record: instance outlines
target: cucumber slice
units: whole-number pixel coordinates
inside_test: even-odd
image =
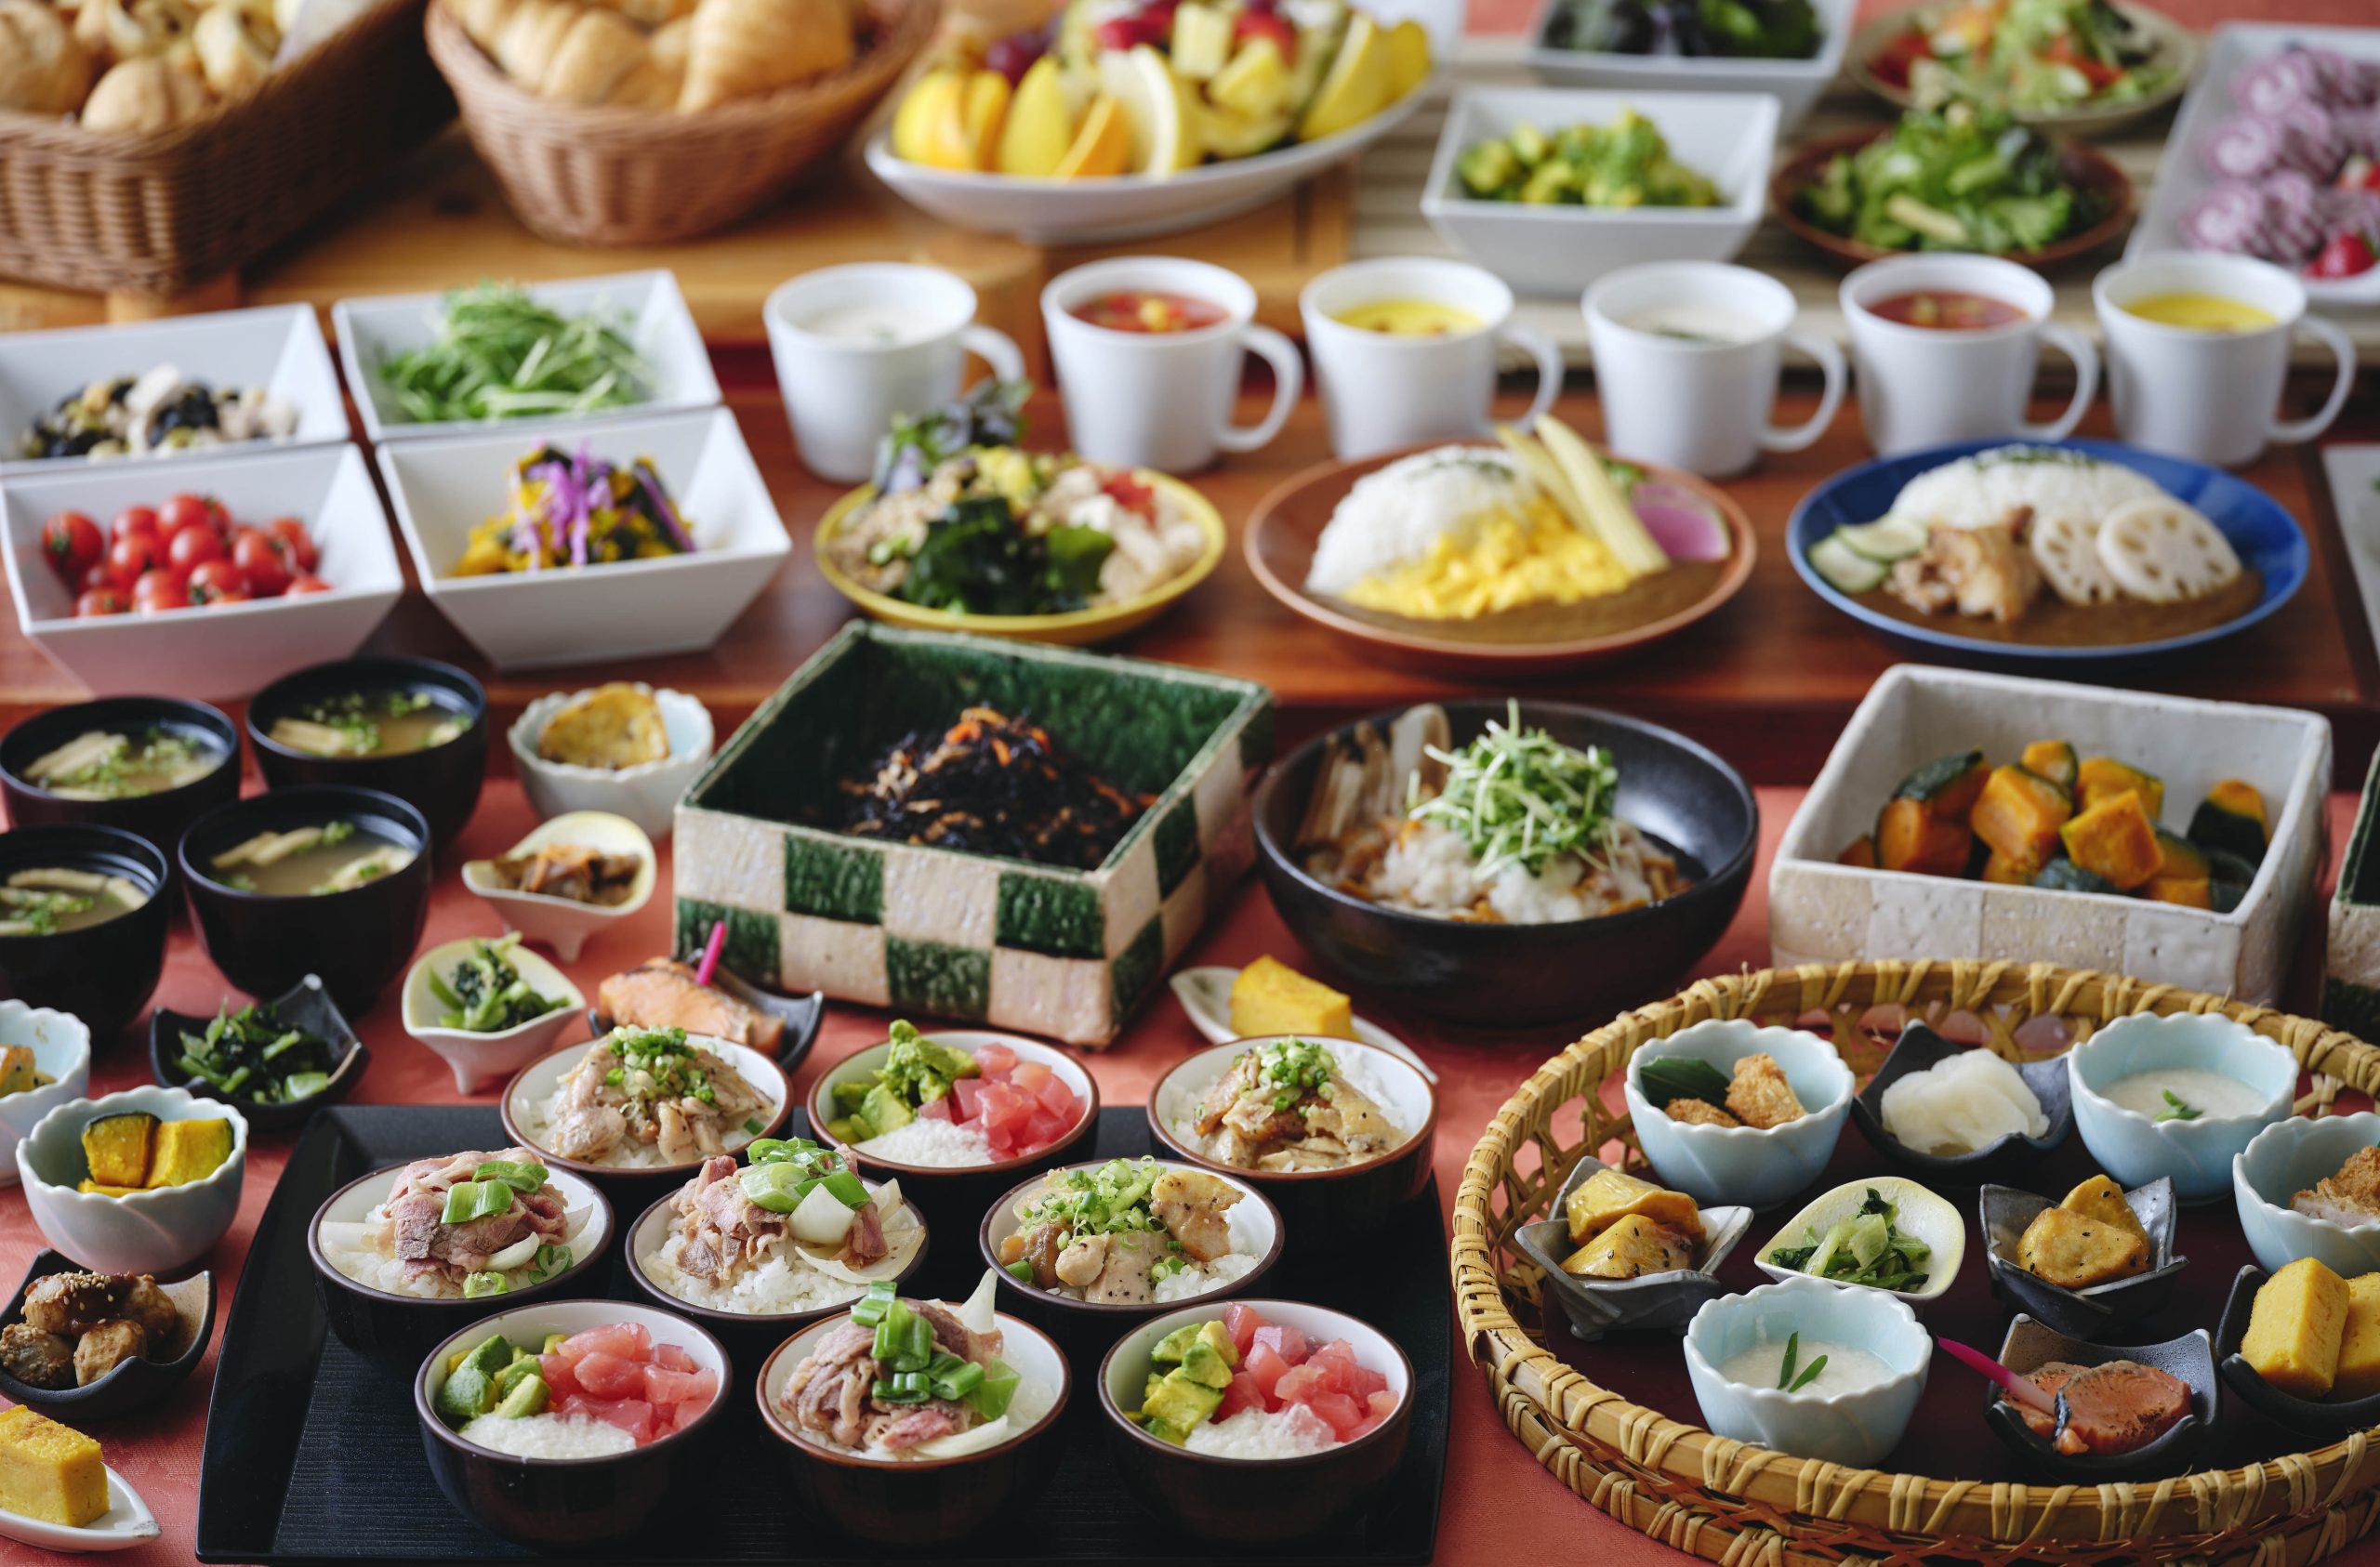
[[[1855,550],[1843,542],[1840,531],[1813,546],[1808,552],[1808,562],[1827,583],[1848,595],[1867,592],[1882,586],[1889,572],[1887,566]]]
[[[1926,543],[1926,532],[1919,523],[1888,515],[1871,523],[1839,526],[1834,536],[1848,547],[1870,560],[1887,564],[1921,553]]]

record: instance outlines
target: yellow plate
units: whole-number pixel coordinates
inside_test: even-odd
[[[1176,478],[1138,468],[1133,477],[1170,496],[1184,517],[1197,524],[1205,539],[1198,557],[1183,572],[1144,594],[1119,603],[1059,613],[1002,616],[928,609],[863,586],[841,571],[830,559],[830,545],[853,512],[875,495],[872,487],[864,485],[843,495],[820,520],[813,533],[813,555],[819,570],[829,585],[876,620],[908,628],[965,632],[1076,646],[1095,645],[1122,636],[1149,623],[1213,572],[1225,551],[1227,537],[1220,513],[1203,494]]]

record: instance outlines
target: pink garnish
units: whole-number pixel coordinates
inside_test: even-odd
[[[698,986],[709,985],[722,952],[727,928],[724,920],[715,922],[697,970],[696,981]]]
[[[1940,1348],[1969,1367],[2000,1386],[2016,1401],[2056,1417],[2057,1411],[2057,1400],[2030,1380],[2013,1372],[1994,1359],[1969,1346],[1937,1336],[1937,1342]]]

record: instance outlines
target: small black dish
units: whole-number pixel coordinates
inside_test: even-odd
[[[239,731],[222,712],[202,702],[159,697],[114,697],[49,709],[22,721],[0,739],[0,788],[12,827],[91,823],[125,829],[144,838],[167,859],[171,880],[172,860],[181,833],[195,818],[237,797],[241,773]],[[178,787],[126,798],[92,800],[63,797],[28,781],[23,773],[33,763],[81,735],[97,730],[139,738],[153,730],[204,745],[219,754],[218,764],[205,774]]]
[[[59,867],[126,876],[148,895],[141,907],[99,923],[52,934],[0,937],[0,995],[73,1015],[90,1030],[95,1056],[146,1007],[162,974],[171,906],[169,862],[150,841],[126,829],[94,824],[19,827],[0,835],[0,883],[18,872]]]
[[[1611,1330],[1666,1331],[1680,1334],[1703,1305],[1729,1291],[1716,1276],[1718,1267],[1748,1232],[1754,1210],[1739,1205],[1699,1208],[1705,1232],[1690,1268],[1625,1279],[1593,1278],[1563,1271],[1562,1261],[1577,1250],[1563,1212],[1570,1193],[1606,1166],[1593,1158],[1581,1158],[1550,1205],[1550,1218],[1517,1226],[1513,1242],[1545,1275],[1540,1290],[1553,1292],[1577,1338],[1593,1343]]]
[[[343,1010],[361,1012],[406,968],[424,929],[430,892],[431,836],[421,811],[390,795],[369,789],[315,786],[275,790],[223,808],[195,822],[181,840],[179,858],[196,923],[209,957],[232,986],[252,995],[277,995],[316,974]],[[345,891],[313,896],[264,894],[231,889],[206,871],[214,856],[264,831],[284,831],[349,820],[414,851],[405,867]]]
[[[1904,1029],[1867,1085],[1852,1100],[1851,1118],[1871,1145],[1895,1162],[1936,1174],[1979,1180],[1988,1173],[2010,1173],[2062,1144],[2074,1127],[2069,1073],[2062,1055],[2011,1063],[2038,1100],[2050,1129],[2039,1139],[2010,1133],[1985,1148],[1950,1155],[1923,1152],[1897,1139],[1882,1124],[1884,1091],[1904,1075],[1928,1069],[1977,1047],[1958,1046],[1926,1024],[1912,1021]]]
[[[715,968],[710,984],[749,1007],[778,1019],[784,1027],[775,1059],[789,1075],[803,1062],[820,1034],[826,1007],[824,991],[813,991],[803,996],[780,995],[750,984],[722,963]],[[601,1009],[599,1001],[590,1000],[586,1010],[592,1034],[599,1037],[612,1032],[615,1021]],[[698,953],[678,960],[698,968],[702,957]]]
[[[2013,1188],[1987,1184],[1981,1188],[1978,1202],[1981,1234],[1995,1293],[2056,1331],[2080,1335],[2101,1334],[2141,1318],[2157,1309],[2168,1297],[2188,1258],[2174,1254],[2179,1208],[2169,1178],[2124,1192],[2124,1199],[2149,1236],[2152,1247],[2151,1268],[2148,1272],[2076,1291],[2056,1285],[2016,1265],[2018,1240],[2035,1217],[2057,1200]]]
[[[214,1017],[182,1014],[160,1007],[151,1016],[150,1054],[153,1079],[163,1086],[181,1087],[199,1098],[225,1100],[236,1104],[253,1130],[279,1129],[299,1125],[317,1110],[347,1096],[367,1069],[370,1056],[329,995],[319,977],[310,973],[289,991],[271,1000],[271,1008],[284,1024],[304,1030],[328,1043],[335,1063],[327,1086],[299,1101],[267,1104],[235,1095],[225,1095],[202,1078],[193,1077],[178,1068],[181,1033],[203,1034]]]
[[[2021,1376],[2053,1361],[2088,1366],[2126,1360],[2155,1367],[2189,1386],[2192,1412],[2149,1443],[2124,1455],[2064,1455],[2030,1429],[1995,1384],[1986,1388],[1986,1419],[2005,1445],[2038,1471],[2066,1481],[2087,1483],[2186,1473],[2218,1420],[2219,1387],[2212,1341],[2203,1328],[2155,1345],[2103,1346],[2062,1334],[2021,1312],[2015,1318],[1997,1357],[2002,1364]]]
[[[1286,925],[1338,980],[1427,1014],[1475,1025],[1598,1021],[1668,990],[1718,942],[1742,901],[1759,840],[1758,807],[1748,783],[1717,754],[1676,732],[1622,715],[1571,704],[1525,698],[1518,703],[1520,722],[1573,747],[1601,746],[1612,756],[1619,771],[1617,811],[1677,856],[1691,886],[1659,902],[1592,919],[1537,925],[1455,921],[1377,904],[1326,884],[1304,870],[1295,842],[1329,734],[1311,740],[1280,762],[1261,784],[1252,806],[1259,865],[1268,894]],[[1501,698],[1443,702],[1454,744],[1466,744],[1509,711]],[[1407,709],[1400,705],[1362,720],[1382,731]]]
[[[489,736],[487,695],[479,681],[456,667],[432,660],[390,656],[356,658],[302,668],[269,684],[249,701],[245,728],[268,784],[275,789],[302,784],[337,785],[382,791],[412,805],[426,819],[430,838],[441,850],[455,840],[476,809],[486,773]],[[352,693],[399,691],[426,695],[446,711],[469,720],[465,731],[443,744],[390,756],[325,757],[297,750],[270,738],[274,722],[308,705]]]
[[[2292,1431],[2343,1437],[2350,1432],[2380,1427],[2380,1393],[2334,1402],[2288,1393],[2271,1385],[2241,1353],[2257,1290],[2272,1276],[2261,1267],[2249,1264],[2237,1274],[2218,1326],[2214,1350],[2223,1381],[2254,1410]]]
[[[0,1392],[12,1402],[43,1410],[68,1424],[115,1416],[157,1401],[188,1376],[204,1354],[212,1331],[217,1299],[211,1272],[202,1271],[186,1279],[159,1286],[175,1303],[180,1320],[176,1339],[164,1358],[142,1357],[125,1361],[88,1385],[61,1389],[36,1388],[0,1371]],[[46,1248],[37,1253],[26,1275],[0,1315],[0,1326],[22,1322],[25,1295],[37,1281],[53,1274],[82,1271],[82,1265],[55,1250]]]

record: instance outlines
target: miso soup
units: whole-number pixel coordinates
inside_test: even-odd
[[[391,756],[429,749],[457,738],[469,726],[469,718],[443,705],[430,692],[399,689],[348,692],[310,704],[294,716],[284,716],[274,721],[269,734],[276,743],[311,756],[333,758]]]
[[[0,887],[0,938],[46,936],[99,925],[138,910],[147,902],[149,894],[126,876],[73,868],[37,868],[13,872]]]
[[[263,832],[212,857],[209,867],[215,880],[236,890],[273,896],[313,896],[350,891],[406,868],[416,856],[411,849],[344,820],[281,832]]]
[[[25,781],[56,797],[73,800],[106,800],[137,797],[182,787],[210,774],[226,760],[224,750],[200,740],[152,727],[137,736],[101,730],[87,731],[37,758],[23,770]]]

